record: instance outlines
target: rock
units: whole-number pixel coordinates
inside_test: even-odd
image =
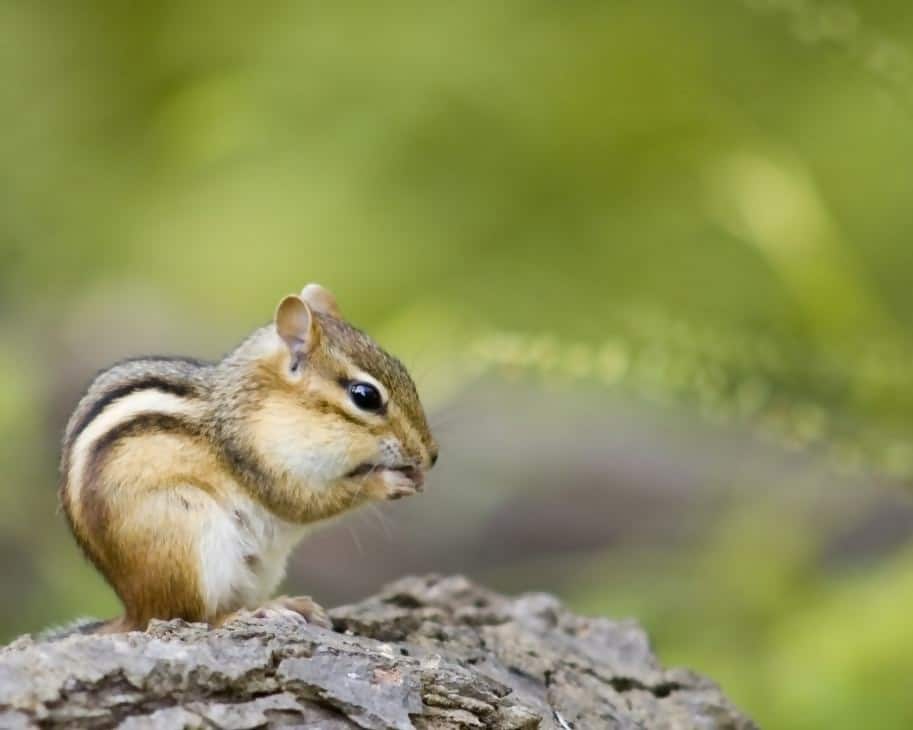
[[[685,670],[663,669],[652,653],[645,632],[633,622],[576,616],[551,595],[533,594],[511,599],[479,587],[461,577],[404,578],[363,602],[331,611],[335,631],[315,627],[286,612],[271,612],[264,618],[245,618],[217,630],[180,621],[154,622],[147,632],[116,635],[73,635],[45,642],[23,637],[0,650],[0,728],[67,727],[142,729],[214,727],[235,730],[270,727],[396,729],[494,728],[500,730],[636,729],[747,729],[757,727],[728,701],[712,682]]]

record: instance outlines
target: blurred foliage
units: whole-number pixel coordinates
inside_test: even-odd
[[[907,601],[913,597],[913,554],[909,549],[874,569],[848,571],[836,577],[823,576],[815,560],[817,547],[806,530],[787,530],[782,513],[772,514],[755,506],[736,515],[696,553],[670,560],[667,556],[646,557],[647,572],[639,562],[609,558],[591,564],[588,576],[599,575],[612,590],[583,586],[574,594],[579,606],[596,613],[631,615],[646,623],[665,660],[700,666],[724,681],[727,691],[751,708],[765,727],[806,729],[871,727],[883,730],[910,728],[909,672],[913,642],[909,638]]]
[[[503,375],[537,375],[545,381],[623,387],[650,401],[672,406],[686,405],[714,424],[754,425],[761,436],[792,450],[814,450],[822,453],[837,470],[847,473],[877,473],[909,482],[913,477],[913,434],[908,416],[913,408],[913,374],[907,365],[913,354],[903,342],[872,341],[866,350],[841,347],[813,350],[799,342],[788,344],[755,334],[697,324],[658,313],[634,309],[605,323],[612,336],[602,343],[570,341],[551,334],[527,335],[499,331],[475,340],[471,363],[477,372],[492,369]]]
[[[4,555],[0,634],[6,636],[79,611],[110,615],[117,605],[80,559],[53,514],[57,438],[79,383],[109,358],[164,341],[209,356],[267,318],[280,294],[317,279],[335,291],[347,314],[413,363],[429,402],[446,405],[470,378],[493,371],[596,389],[612,388],[697,413],[721,427],[750,425],[787,446],[821,453],[832,467],[911,481],[913,473],[909,209],[913,193],[913,7],[899,0],[871,4],[801,0],[480,3],[132,2],[97,0],[72,5],[0,0],[0,397],[0,547]],[[803,728],[910,727],[913,705],[903,681],[913,664],[907,621],[913,558],[906,552],[857,573],[824,574],[808,525],[789,530],[782,516],[749,505],[709,536],[698,553],[654,560],[624,581],[624,555],[594,558],[591,579],[573,593],[583,608],[636,613],[658,637],[665,657],[709,671],[766,726]]]

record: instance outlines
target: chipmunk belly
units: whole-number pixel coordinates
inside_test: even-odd
[[[242,608],[255,608],[272,595],[285,575],[286,565],[290,552],[306,531],[307,527],[281,520],[238,488],[218,501],[205,517],[201,526],[199,545],[200,572],[204,605],[209,616],[213,617]]]

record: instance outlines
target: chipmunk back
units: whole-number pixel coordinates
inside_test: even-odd
[[[257,330],[220,362],[211,363],[185,358],[142,358],[122,362],[99,374],[77,406],[65,431],[61,464],[61,503],[78,544],[121,598],[126,615],[102,627],[109,631],[141,629],[153,618],[223,623],[240,610],[269,606],[289,608],[318,623],[328,622],[321,608],[307,597],[267,600],[283,578],[287,556],[310,524],[372,500],[395,499],[421,491],[425,475],[438,456],[416,388],[404,365],[341,317],[332,294],[315,284],[281,300],[272,323]]]

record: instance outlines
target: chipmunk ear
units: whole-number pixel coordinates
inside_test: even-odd
[[[309,283],[302,291],[300,296],[310,307],[314,311],[337,318],[341,318],[341,314],[338,308],[336,300],[332,293],[320,285],[315,283]]]
[[[276,331],[288,347],[292,355],[292,368],[297,367],[298,360],[314,348],[319,340],[319,327],[308,304],[300,297],[296,295],[289,295],[282,299],[277,308],[275,316]]]

